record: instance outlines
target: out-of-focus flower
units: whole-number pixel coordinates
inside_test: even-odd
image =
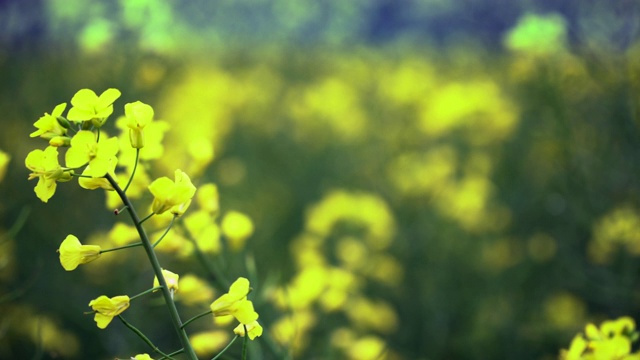
[[[177,292],[179,288],[179,275],[172,272],[168,270],[162,269],[162,273],[169,289],[170,290],[174,292]],[[154,279],[153,286],[156,287],[161,286],[157,277],[154,277]]]
[[[95,315],[94,319],[100,329],[105,329],[115,316],[117,316],[130,307],[130,299],[127,295],[116,296],[112,298],[103,295],[89,302],[89,306],[95,311]]]
[[[71,271],[81,264],[85,264],[95,260],[101,256],[101,247],[98,245],[82,245],[76,236],[70,234],[62,242],[58,251],[60,255],[60,260],[61,264],[66,271]]]
[[[251,218],[244,214],[236,211],[231,211],[226,213],[222,220],[221,227],[223,234],[228,238],[230,247],[234,252],[242,249],[247,239],[253,234],[254,226]]]
[[[148,354],[144,353],[145,354],[139,354],[131,358],[133,360],[153,360]]]
[[[180,285],[181,287],[179,300],[186,305],[195,305],[210,302],[214,295],[214,292],[207,282],[194,275],[186,274],[180,280]]]

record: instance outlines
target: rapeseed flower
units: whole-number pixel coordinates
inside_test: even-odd
[[[234,328],[234,333],[242,337],[246,336],[245,335],[245,328],[244,328],[246,325],[246,331],[248,334],[250,339],[252,340],[262,335],[263,331],[263,330],[262,326],[256,321],[251,322],[253,323],[247,324],[240,324]]]
[[[259,315],[255,311],[252,302],[246,299],[250,290],[248,278],[239,277],[230,287],[229,292],[223,295],[212,303],[210,307],[215,316],[223,316],[232,315],[242,324],[250,324],[258,319]]]
[[[71,148],[68,149],[65,158],[67,167],[72,168],[77,168],[86,164],[90,164],[90,171],[86,174],[95,177],[103,177],[110,169],[110,165],[118,150],[117,138],[104,139],[98,143],[96,139],[96,135],[91,131],[83,130],[77,133],[71,140]]]
[[[154,196],[154,200],[152,204],[152,211],[156,214],[161,214],[169,210],[176,216],[182,215],[186,210],[190,204],[193,197],[196,191],[195,187],[187,174],[180,170],[175,170],[175,182],[166,177],[162,177],[155,180],[148,187],[150,191]]]
[[[38,178],[38,182],[34,190],[38,198],[45,203],[52,197],[55,192],[57,186],[56,181],[70,181],[72,171],[61,167],[58,162],[58,153],[57,148],[49,146],[44,151],[37,149],[30,152],[25,159],[25,165],[31,172],[28,178],[29,180]]]
[[[61,103],[55,107],[51,114],[46,113],[41,117],[33,125],[38,129],[29,135],[32,137],[36,137],[38,136],[44,139],[49,140],[56,137],[66,135],[67,129],[61,125],[58,119],[62,114],[66,107],[67,103]]]
[[[105,91],[98,97],[95,92],[89,89],[81,89],[72,98],[71,103],[73,106],[69,111],[67,117],[69,120],[78,122],[91,120],[96,127],[100,127],[105,122],[106,118],[113,113],[113,102],[120,97],[121,94],[119,90],[111,88]]]
[[[116,296],[112,298],[102,295],[89,303],[95,313],[94,319],[100,329],[105,329],[115,316],[117,316],[130,307],[130,299],[127,295]]]
[[[168,270],[162,269],[162,273],[165,280],[169,289],[173,292],[177,292],[179,288],[178,282],[179,280],[179,275],[172,272]],[[153,286],[156,287],[161,286],[157,277],[154,277],[154,279]]]
[[[144,353],[145,354],[139,354],[131,358],[131,360],[153,360],[148,354]]]
[[[129,103],[124,106],[125,110],[125,115],[127,122],[127,126],[129,129],[129,138],[132,147],[138,149],[144,147],[145,143],[144,133],[143,130],[152,120],[154,115],[154,110],[150,105],[137,101],[133,103]]]
[[[72,235],[68,235],[62,242],[58,251],[60,255],[60,263],[66,271],[71,271],[81,264],[85,264],[93,261],[100,257],[101,253],[101,247],[98,245],[82,245],[76,236]]]

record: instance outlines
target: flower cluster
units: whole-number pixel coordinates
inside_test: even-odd
[[[632,347],[632,343],[638,339],[639,334],[635,329],[635,323],[633,319],[629,317],[622,317],[616,320],[609,320],[605,321],[598,327],[590,322],[586,327],[584,334],[579,334],[574,337],[568,350],[562,350],[560,356],[560,360],[577,360],[614,359],[627,360],[640,359],[640,352],[631,353]]]
[[[250,284],[248,279],[241,277],[236,280],[230,287],[229,292],[221,296],[210,305],[211,310],[215,316],[233,316],[241,323],[233,331],[240,336],[245,336],[245,326],[251,340],[261,335],[263,330],[257,321],[259,314],[254,310],[253,303],[249,300],[247,300],[247,296],[250,291]]]

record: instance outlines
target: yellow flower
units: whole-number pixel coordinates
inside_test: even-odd
[[[95,126],[100,127],[104,122],[108,116],[112,114],[113,110],[113,102],[122,95],[119,90],[111,88],[105,91],[98,97],[95,92],[89,89],[83,89],[78,91],[71,100],[73,107],[69,110],[67,118],[70,120],[78,122],[91,120]]]
[[[57,186],[56,181],[67,181],[71,179],[71,172],[61,167],[58,162],[58,153],[57,148],[49,146],[43,151],[38,149],[30,152],[25,159],[25,164],[28,169],[32,171],[29,175],[29,180],[39,178],[38,182],[34,190],[38,198],[45,203],[52,197],[55,192]]]
[[[131,147],[139,149],[145,146],[145,142],[143,129],[152,121],[154,114],[154,110],[150,105],[137,101],[133,103],[129,103],[124,106],[127,123],[127,127],[129,128],[129,135]]]
[[[1,182],[4,178],[8,165],[11,159],[10,155],[2,151],[0,151],[0,180]]]
[[[225,214],[221,224],[222,232],[225,234],[229,241],[230,246],[233,251],[237,251],[241,249],[246,241],[246,239],[252,235],[254,230],[254,226],[251,218],[244,214],[236,211],[230,211]]]
[[[252,302],[246,298],[250,290],[248,278],[239,277],[230,287],[229,292],[223,295],[212,303],[210,307],[215,316],[220,316],[233,315],[241,324],[249,324],[257,320],[259,316],[254,310]]]
[[[152,204],[152,211],[156,214],[161,214],[168,210],[175,215],[182,215],[189,205],[196,191],[195,187],[192,183],[188,175],[180,170],[175,170],[175,182],[166,177],[164,177],[154,180],[148,187],[150,191],[154,196],[154,200]]]
[[[86,174],[94,177],[103,177],[110,169],[110,163],[113,159],[118,151],[117,137],[106,139],[98,143],[94,132],[83,130],[77,133],[71,140],[71,148],[68,149],[65,157],[66,161],[67,167],[72,168],[78,168],[88,163],[92,169]]]
[[[94,319],[100,329],[105,329],[115,316],[117,316],[126,310],[130,304],[130,299],[127,295],[116,296],[112,298],[103,295],[93,300],[89,304],[95,312],[95,316]]]
[[[248,333],[251,340],[255,339],[255,337],[257,337],[261,336],[263,332],[263,328],[262,327],[257,321],[254,321],[249,324],[240,324],[235,328],[234,329],[234,333],[242,337],[246,336],[245,335],[245,331],[244,326],[246,326],[246,330]]]
[[[133,360],[153,360],[148,354],[144,353],[145,354],[139,354],[134,357],[130,358]]]
[[[63,242],[62,242],[58,251],[60,255],[60,260],[61,264],[66,271],[72,271],[79,265],[88,263],[95,260],[101,256],[101,247],[98,245],[82,245],[76,236],[72,235],[68,235]]]
[[[179,287],[178,283],[179,279],[179,275],[167,270],[163,269],[162,270],[163,276],[166,282],[169,289],[170,290],[176,292],[178,291]],[[157,277],[154,277],[153,287],[155,287],[160,286],[159,281]]]
[[[55,107],[51,114],[46,113],[35,122],[34,125],[38,130],[37,130],[30,134],[30,137],[40,137],[49,140],[55,137],[66,135],[67,129],[61,125],[57,118],[61,116],[66,107],[67,103],[61,103]]]
[[[82,188],[90,190],[94,190],[100,188],[111,191],[114,191],[114,189],[110,182],[104,177],[79,177],[78,180],[79,184]],[[117,183],[117,177],[115,174],[115,168],[117,164],[117,157],[114,156],[108,159],[109,168],[108,172]],[[84,170],[82,175],[91,176],[92,172],[92,168],[90,164]]]

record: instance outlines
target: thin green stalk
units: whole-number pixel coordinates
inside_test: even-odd
[[[121,315],[118,315],[118,317],[124,325],[134,332],[137,335],[146,343],[152,348],[154,352],[156,352],[169,359],[173,359],[168,355],[163,352],[148,339],[141,331],[131,324],[126,321]]]
[[[138,148],[136,148],[136,153],[134,166],[130,177],[124,189],[122,190],[126,193],[127,190],[132,182],[133,179],[137,168],[139,157],[140,149]]]
[[[141,242],[138,243],[130,244],[118,247],[108,249],[100,250],[100,253],[105,253],[120,250],[128,248],[136,247],[141,246],[144,244]]]
[[[184,322],[182,326],[183,328],[187,326],[190,323],[202,317],[213,313],[212,312],[211,310],[208,311],[195,316]]]
[[[177,333],[184,350],[189,360],[198,360],[198,359],[186,333],[182,327],[182,322],[179,315],[170,290],[162,273],[162,269],[155,253],[152,245],[130,200],[110,174],[104,175],[126,206],[129,213],[140,237],[147,255],[155,274],[158,279],[165,302],[170,315],[173,326]]]
[[[236,335],[223,350],[219,353],[213,358],[210,360],[215,360],[217,359],[228,350],[228,349],[235,341],[238,337],[238,335]]]
[[[242,360],[246,360],[247,351],[247,347],[249,335],[245,324],[243,324],[244,332],[244,336],[242,352]]]
[[[154,248],[160,243],[167,234],[172,227],[174,223],[177,216],[175,215],[174,214],[170,223],[165,231],[161,236],[153,245]]]
[[[149,219],[154,215],[156,214],[154,213],[152,213],[150,214],[141,220],[139,220],[139,225],[140,225]],[[129,206],[128,204],[127,207]]]
[[[157,286],[155,287],[154,287],[145,291],[134,296],[130,297],[130,301],[154,291],[161,289],[161,286]]]

